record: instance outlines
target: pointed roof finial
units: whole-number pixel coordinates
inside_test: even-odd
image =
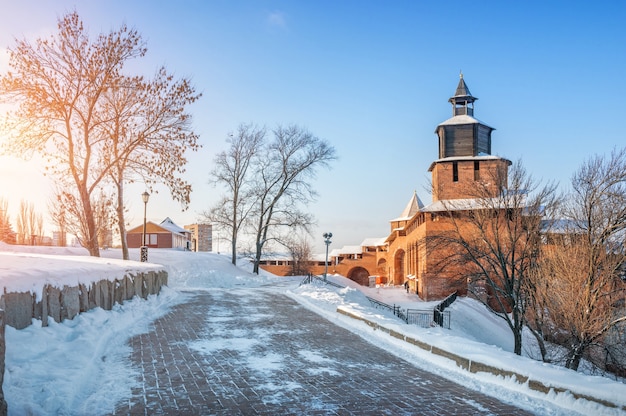
[[[460,72],[460,79],[463,79],[463,74],[461,69]]]
[[[478,98],[473,97],[468,88],[464,80],[462,71],[461,73],[460,71],[460,79],[456,89],[454,97],[450,99],[452,103],[453,99],[457,97],[463,97],[463,102],[466,102],[468,98],[469,99],[470,99],[472,103],[473,101]]]

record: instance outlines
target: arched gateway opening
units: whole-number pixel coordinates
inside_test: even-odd
[[[388,265],[386,259],[380,259],[377,266],[377,275],[380,276],[380,283],[385,284],[387,283],[389,274]]]
[[[356,267],[350,270],[347,277],[352,280],[361,285],[369,286],[369,272],[365,268],[361,267]]]
[[[405,270],[404,266],[405,262],[405,250],[399,249],[395,254],[394,258],[394,262],[393,285],[403,285],[405,278]]]

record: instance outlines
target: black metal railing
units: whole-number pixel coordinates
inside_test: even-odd
[[[441,311],[443,311],[454,302],[457,298],[457,292],[455,291],[443,300],[437,307]]]
[[[310,275],[306,276],[300,284],[301,285],[307,284],[311,284],[315,281],[339,288],[345,288],[345,286],[343,286],[334,282],[328,280],[328,279],[324,280],[323,277],[316,275],[308,274]]]
[[[365,296],[369,301],[371,305],[377,308],[385,309],[391,312],[394,312],[394,307],[388,304],[379,301],[370,297]]]
[[[303,285],[307,284],[311,284],[313,278],[311,274],[309,274],[301,281],[300,286]]]
[[[434,309],[432,313],[432,319],[433,323],[444,328],[449,329],[450,329],[450,311],[439,311],[438,309]]]
[[[425,328],[432,327],[435,323],[433,317],[433,311],[429,310],[407,309],[406,313],[407,319],[407,324],[416,325]],[[448,318],[444,323],[447,322],[448,324],[447,328],[449,329],[449,312],[447,312]]]
[[[367,296],[366,297],[372,306],[379,309],[384,309],[392,313],[397,317],[401,319],[408,324],[411,324],[426,328],[433,326],[435,324],[445,328],[450,329],[450,312],[445,310],[456,298],[456,292],[455,292],[442,301],[434,310],[405,309],[397,305],[390,305]],[[340,288],[345,287],[316,275],[309,274],[299,285],[310,284],[316,281]]]
[[[450,328],[450,312],[444,310],[449,306],[456,300],[457,296],[457,292],[456,291],[447,297],[440,303],[436,306],[433,312],[433,321],[438,325],[445,328]]]
[[[406,310],[401,308],[402,307],[394,305],[393,307],[394,311],[394,315],[406,322],[408,323],[408,319],[406,314]]]
[[[435,323],[433,319],[433,311],[429,310],[409,309],[405,309],[397,305],[390,305],[369,297],[367,297],[371,305],[377,308],[387,310],[392,313],[397,317],[403,320],[405,323],[427,328],[431,327]],[[450,317],[449,310],[443,313],[444,318],[442,321],[442,326],[449,329]]]

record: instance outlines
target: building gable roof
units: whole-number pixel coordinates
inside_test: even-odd
[[[360,245],[362,247],[376,247],[385,245],[385,242],[386,238],[384,237],[380,237],[376,238],[367,238],[362,241]]]
[[[167,233],[171,232],[171,231],[161,226],[150,221],[149,221],[147,222],[146,223],[146,232],[149,233]],[[143,224],[141,225],[133,228],[127,231],[127,234],[132,234],[143,233]]]
[[[174,223],[169,217],[166,217],[160,224],[160,226],[174,233],[182,234],[186,234],[190,232],[190,231],[183,228]]]
[[[417,195],[415,190],[413,195],[399,217],[390,221],[397,221],[408,220],[411,218],[424,207],[424,205]]]
[[[329,254],[330,257],[339,257],[347,255],[362,254],[363,250],[361,246],[347,245],[349,246],[344,246],[340,248],[333,249]]]

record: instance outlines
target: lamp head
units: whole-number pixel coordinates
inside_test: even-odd
[[[142,201],[145,203],[147,203],[149,199],[150,195],[147,191],[144,191],[144,193],[142,193]]]

